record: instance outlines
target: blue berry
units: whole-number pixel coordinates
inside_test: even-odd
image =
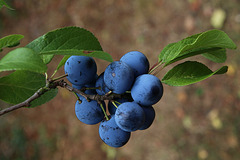
[[[142,53],[138,51],[132,51],[127,53],[121,57],[120,61],[125,62],[127,64],[133,69],[135,76],[136,77],[140,75],[148,73],[149,67],[149,62],[146,56]]]
[[[121,147],[126,144],[129,140],[131,135],[131,132],[127,132],[122,130],[116,123],[115,121],[115,117],[113,115],[108,121],[106,120],[102,121],[99,126],[99,135],[103,142],[112,147]]]
[[[148,74],[144,74],[139,76],[138,76],[135,81],[131,90],[131,93],[133,100],[141,105],[145,106],[149,106],[154,104],[158,102],[161,98],[163,94],[163,87],[161,82],[156,76]]]
[[[142,106],[143,111],[144,109],[145,116],[145,120],[143,124],[139,129],[140,130],[144,130],[150,127],[152,124],[155,118],[155,111],[153,107],[151,106]]]
[[[115,113],[115,120],[117,124],[122,130],[130,132],[138,130],[143,124],[145,120],[145,114],[141,106],[134,102],[125,102],[118,106],[118,107]]]
[[[104,95],[110,91],[107,87],[104,82],[104,72],[100,74],[96,81],[95,86],[95,87],[99,87],[102,89],[96,89],[96,92],[100,95]]]
[[[134,80],[134,73],[132,69],[126,63],[118,61],[114,61],[105,69],[104,78],[104,82],[109,89],[113,91],[113,93],[120,94],[121,94],[129,90],[130,90]]]
[[[65,73],[66,74],[68,75],[67,78],[72,84],[76,86],[81,86],[90,83],[95,80],[95,79],[97,68],[96,64],[93,58],[85,56],[71,56],[66,62],[64,67]]]
[[[98,102],[93,100],[89,102],[84,98],[80,96],[80,98],[82,102],[80,104],[78,100],[75,105],[75,112],[78,119],[82,122],[86,124],[90,124],[91,125],[96,124],[100,122],[104,119],[104,113],[101,108],[101,106],[97,103]],[[102,102],[105,110],[106,107],[104,102]]]

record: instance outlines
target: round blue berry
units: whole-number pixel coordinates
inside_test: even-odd
[[[65,73],[66,75],[67,73],[67,78],[72,84],[76,86],[81,86],[90,83],[95,80],[96,73],[97,71],[97,67],[95,62],[93,58],[85,56],[71,56],[66,62],[64,67]]]
[[[124,62],[130,66],[133,70],[135,75],[135,77],[139,76],[139,75],[148,73],[149,67],[149,62],[146,56],[142,53],[138,51],[132,51],[127,53],[121,57],[120,61]]]
[[[109,89],[113,91],[113,93],[120,94],[121,94],[129,90],[130,90],[134,80],[134,73],[132,69],[126,63],[118,61],[114,61],[105,69],[104,78],[104,82]]]
[[[138,76],[135,81],[131,90],[131,93],[133,100],[141,105],[145,106],[149,106],[154,104],[158,102],[161,98],[163,94],[163,87],[161,82],[156,76],[148,74],[144,74],[139,76]]]
[[[126,144],[129,140],[130,138],[131,132],[127,132],[122,130],[116,123],[115,121],[115,117],[113,115],[108,121],[106,120],[102,121],[99,126],[99,135],[103,142],[112,147],[121,147]]]
[[[139,129],[140,130],[144,130],[150,127],[152,124],[155,118],[155,111],[153,107],[151,106],[142,106],[143,111],[144,109],[145,116],[145,120],[143,124]]]
[[[77,101],[75,105],[75,112],[78,119],[82,122],[86,124],[87,124],[91,125],[96,124],[100,122],[104,119],[104,113],[101,108],[101,106],[97,103],[98,102],[93,100],[89,102],[84,98],[81,95],[80,98],[82,102]],[[104,102],[102,102],[104,109],[106,108]]]
[[[141,106],[134,102],[125,102],[118,106],[118,107],[115,113],[115,120],[117,124],[122,130],[130,132],[138,130],[143,124],[145,120],[145,114]]]

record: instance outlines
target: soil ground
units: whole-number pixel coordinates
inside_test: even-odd
[[[21,109],[0,117],[0,160],[26,160],[30,159],[43,160],[86,160],[90,159],[147,160],[159,159],[164,160],[240,160],[240,152],[240,54],[239,49],[232,51],[228,50],[228,58],[224,65],[229,65],[229,71],[224,75],[214,76],[196,84],[183,87],[172,87],[164,85],[164,95],[161,101],[154,106],[156,111],[156,119],[151,127],[144,131],[135,131],[127,145],[118,149],[107,147],[100,139],[98,133],[98,125],[92,126],[86,125],[77,120],[74,111],[75,97],[67,91],[60,89],[57,97],[45,105],[31,109]],[[138,50],[146,54],[152,66],[157,61],[157,57],[161,50],[169,43],[175,42],[193,34],[215,28],[211,25],[211,19],[217,9],[221,9],[226,14],[226,18],[220,29],[226,32],[239,47],[240,41],[240,0],[187,0],[183,1],[163,0],[104,0],[98,1],[90,0],[86,1],[70,0],[40,0],[12,0],[8,3],[16,10],[12,11],[5,8],[0,10],[0,37],[17,33],[26,36],[21,42],[22,47],[34,39],[54,29],[67,26],[76,26],[85,28],[92,32],[99,40],[104,50],[112,55],[114,60],[118,60],[125,53],[132,50]],[[198,56],[190,59],[201,61],[214,70],[223,64],[216,64]],[[96,59],[98,66],[98,73],[103,72],[108,63]],[[60,60],[60,55],[48,66],[50,75]],[[160,79],[174,64],[157,75]],[[2,108],[8,106],[0,102]],[[10,49],[5,49],[3,54],[7,53]],[[63,73],[62,69],[59,74]]]

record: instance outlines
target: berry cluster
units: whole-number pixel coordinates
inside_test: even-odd
[[[163,87],[161,82],[155,75],[148,74],[149,68],[149,61],[143,53],[136,51],[131,51],[122,56],[119,61],[115,61],[108,65],[104,72],[97,77],[97,67],[95,62],[91,57],[83,56],[72,56],[66,61],[64,69],[68,79],[72,84],[74,88],[79,89],[86,88],[85,93],[89,95],[95,95],[97,94],[101,96],[112,95],[119,95],[108,101],[107,110],[110,115],[107,117],[105,101],[89,100],[78,94],[79,99],[75,105],[75,112],[77,117],[81,122],[92,125],[100,122],[99,131],[100,138],[108,145],[114,147],[120,147],[126,144],[130,138],[131,132],[138,130],[144,130],[150,127],[155,117],[155,111],[152,106],[160,100],[163,94]]]

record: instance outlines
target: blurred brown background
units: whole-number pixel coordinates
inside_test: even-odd
[[[76,100],[73,95],[67,91],[60,89],[57,97],[45,105],[32,109],[21,109],[0,117],[0,160],[26,160],[30,159],[43,160],[86,160],[90,159],[147,160],[232,160],[240,160],[240,154],[240,58],[239,49],[232,51],[228,50],[228,60],[224,65],[229,65],[229,71],[224,75],[215,76],[196,84],[183,87],[171,87],[164,85],[165,92],[161,101],[155,105],[156,113],[156,118],[152,126],[147,130],[134,132],[128,144],[118,149],[111,148],[102,143],[98,135],[98,125],[90,126],[81,123],[75,116],[74,107]],[[0,9],[0,37],[17,33],[25,36],[20,46],[24,46],[31,41],[51,30],[66,26],[76,26],[85,28],[93,32],[100,42],[104,50],[112,55],[114,60],[118,60],[125,53],[132,50],[138,50],[146,54],[149,59],[151,65],[157,62],[157,57],[164,46],[171,42],[175,42],[193,34],[215,28],[225,31],[239,47],[240,41],[240,0],[187,0],[183,1],[163,0],[103,0],[99,1],[89,0],[40,0],[9,0],[8,3],[16,10],[12,11],[5,8]],[[198,56],[194,58],[208,65],[213,71],[222,65],[215,64]],[[55,57],[49,66],[49,75],[54,70],[61,57]],[[102,72],[109,63],[96,59],[98,66],[98,73]],[[175,65],[171,65],[157,76],[161,79],[165,72]],[[4,103],[0,102],[2,108],[7,107]],[[10,49],[6,49],[4,54]],[[63,73],[62,69],[59,74]]]

